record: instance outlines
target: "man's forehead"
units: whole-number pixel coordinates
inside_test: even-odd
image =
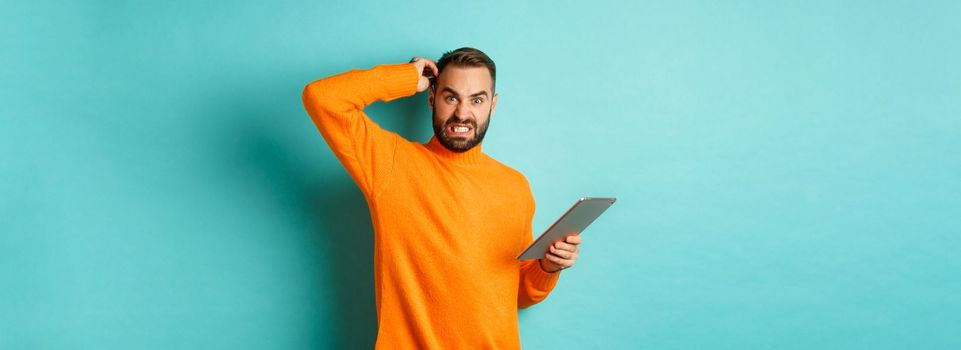
[[[462,94],[472,94],[482,91],[490,91],[492,84],[492,79],[486,67],[446,67],[437,80],[438,88],[442,89],[447,88]]]

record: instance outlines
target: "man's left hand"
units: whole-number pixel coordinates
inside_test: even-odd
[[[559,241],[550,246],[549,250],[542,259],[538,259],[543,270],[550,273],[556,272],[573,266],[577,258],[579,251],[578,245],[582,242],[580,235],[572,235],[565,238],[565,240]]]

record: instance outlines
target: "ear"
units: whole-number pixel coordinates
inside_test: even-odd
[[[428,93],[428,105],[429,109],[433,110],[434,102],[434,88],[433,84],[429,86]]]
[[[491,101],[492,105],[491,106],[491,110],[490,115],[493,116],[496,110],[497,104],[498,99],[499,95],[498,93],[494,93],[494,95]]]

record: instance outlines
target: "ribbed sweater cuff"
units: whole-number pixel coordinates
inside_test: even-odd
[[[551,273],[544,271],[541,266],[539,261],[534,261],[533,267],[529,269],[530,276],[529,274],[530,281],[537,285],[542,287],[546,290],[550,290],[557,282],[560,276],[562,270]]]
[[[419,76],[414,64],[410,63],[398,64],[381,65],[377,67],[382,75],[381,81],[383,82],[382,100],[386,102],[398,98],[410,96],[416,92]]]

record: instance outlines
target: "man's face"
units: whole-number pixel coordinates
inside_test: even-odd
[[[447,66],[437,79],[429,96],[429,103],[432,110],[434,132],[439,142],[452,151],[459,152],[464,152],[481,143],[487,130],[490,118],[496,109],[497,96],[493,94],[492,80],[489,72],[486,67],[461,67]]]

